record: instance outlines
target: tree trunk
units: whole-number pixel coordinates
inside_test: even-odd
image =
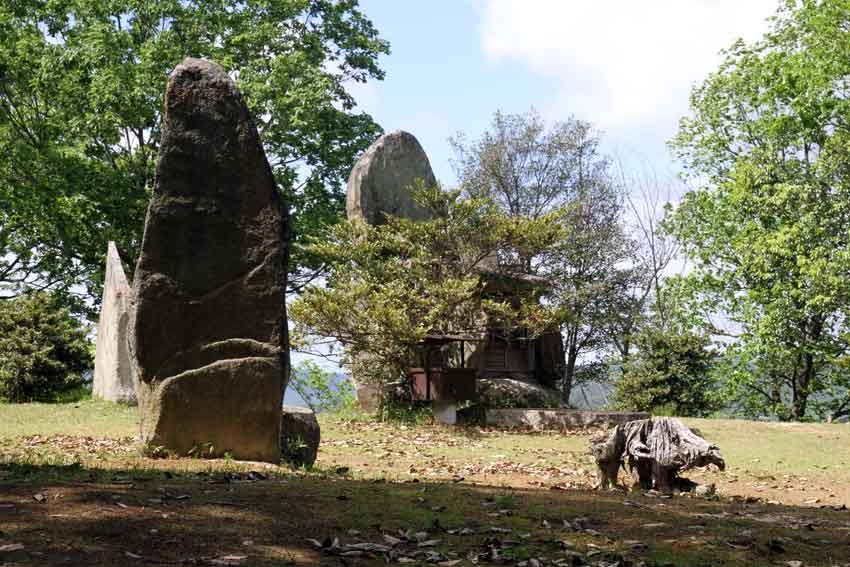
[[[679,480],[679,473],[695,467],[701,467],[713,464],[721,470],[725,470],[725,463],[717,447],[695,433],[677,419],[664,417],[629,422],[617,426],[608,433],[591,440],[591,450],[597,464],[598,488],[606,488],[616,485],[618,473],[621,466],[627,465],[631,473],[636,487],[644,489],[654,488],[666,492],[677,488],[693,486],[691,482]]]
[[[791,415],[792,421],[800,421],[805,417],[807,409],[807,404],[813,372],[813,358],[811,354],[804,355],[804,366],[795,379],[795,387],[793,391],[792,410]]]
[[[575,343],[574,337],[570,336],[567,352],[567,358],[563,384],[563,389],[562,393],[564,402],[568,405],[574,383],[576,365],[578,352]]]
[[[624,368],[628,364],[630,356],[630,349],[631,341],[628,335],[623,342],[621,353],[621,363]]]

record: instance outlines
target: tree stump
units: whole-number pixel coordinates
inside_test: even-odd
[[[671,492],[674,488],[690,489],[694,484],[677,476],[687,469],[715,464],[720,470],[725,470],[725,463],[717,446],[711,444],[676,419],[667,417],[632,421],[617,426],[603,436],[594,438],[591,442],[591,451],[595,458],[598,469],[598,488],[608,488],[616,485],[619,469],[627,465],[636,487]]]

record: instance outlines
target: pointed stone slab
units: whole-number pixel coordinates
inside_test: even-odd
[[[370,224],[384,224],[387,214],[415,220],[424,220],[429,214],[414,201],[409,188],[418,180],[422,180],[427,187],[436,185],[436,180],[427,157],[417,139],[410,133],[399,130],[382,136],[363,154],[352,170],[347,185],[347,214],[349,219],[361,219]]]
[[[149,447],[161,447],[184,455],[194,450],[218,456],[228,453],[238,459],[278,462],[282,399],[288,376],[285,354],[288,348],[284,295],[286,279],[286,209],[282,206],[272,173],[246,106],[234,83],[218,64],[188,58],[172,72],[167,86],[163,130],[152,199],[149,206],[141,252],[134,277],[135,309],[132,344],[138,382],[142,441]]]
[[[410,189],[419,179],[429,188],[437,183],[426,154],[414,135],[400,130],[382,136],[370,146],[357,162],[350,173],[347,188],[347,215],[350,220],[359,219],[374,225],[385,224],[387,214],[415,220],[426,220],[429,213],[414,201]],[[378,387],[352,376],[358,404],[366,413],[376,413],[381,397]]]
[[[125,274],[121,260],[114,242],[109,242],[107,254],[105,279],[96,342],[95,366],[93,380],[93,397],[114,402],[136,403],[136,388],[131,370],[128,343],[129,306],[132,292]]]

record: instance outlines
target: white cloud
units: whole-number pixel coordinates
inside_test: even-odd
[[[749,41],[757,40],[767,29],[766,18],[773,14],[778,5],[776,0],[481,0],[478,5],[481,18],[480,29],[482,49],[492,62],[517,61],[534,71],[557,81],[559,91],[540,108],[547,116],[560,117],[570,114],[592,121],[613,137],[613,143],[626,145],[629,150],[645,151],[645,142],[658,147],[674,132],[678,119],[688,111],[688,96],[692,86],[702,81],[721,60],[718,52],[740,36]]]

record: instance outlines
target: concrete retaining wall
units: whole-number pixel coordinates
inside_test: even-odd
[[[485,424],[492,427],[513,428],[555,429],[606,428],[630,421],[649,418],[651,414],[643,412],[606,412],[562,409],[487,409],[485,415]]]

